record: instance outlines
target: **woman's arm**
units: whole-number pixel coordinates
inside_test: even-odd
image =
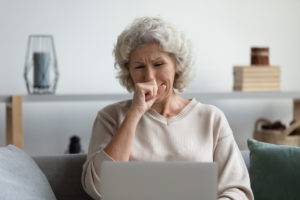
[[[141,113],[134,110],[129,110],[119,129],[118,129],[116,134],[112,139],[110,143],[105,147],[104,151],[112,158],[117,161],[128,161],[131,151],[132,142],[134,138],[137,125],[141,117]]]
[[[92,133],[90,140],[89,148],[86,161],[83,166],[82,177],[82,185],[85,191],[94,199],[102,200],[102,183],[100,175],[102,163],[105,161],[126,160],[129,156],[132,139],[135,133],[135,129],[138,118],[134,116],[134,112],[128,112],[128,113],[119,129],[116,120],[111,117],[110,109],[105,108],[99,112],[93,126]]]
[[[215,130],[218,135],[214,152],[214,160],[218,165],[218,200],[252,200],[254,199],[250,184],[249,174],[240,151],[236,143],[231,129],[225,116],[222,111],[217,110],[218,119],[216,125]]]
[[[218,165],[218,200],[228,199],[233,200],[253,200],[253,194],[251,189],[249,175],[245,164],[239,149],[232,135],[229,135],[219,139],[217,146],[214,153],[214,158]]]
[[[137,125],[139,121],[142,116],[153,104],[165,88],[165,86],[157,87],[155,80],[143,83],[137,83],[135,86],[135,91],[131,107],[128,111],[127,114],[120,127],[111,141],[104,150],[110,157],[117,161],[128,161],[131,151],[132,142],[134,138],[136,130]]]
[[[132,143],[138,122],[144,113],[151,107],[160,93],[156,87],[155,81],[150,83],[143,83],[137,84],[131,106],[128,111],[119,128],[115,118],[114,120],[109,110],[107,113],[106,109],[99,112],[93,126],[92,135],[90,139],[89,150],[87,155],[87,159],[83,166],[82,177],[82,184],[85,191],[95,199],[102,199],[102,194],[101,179],[100,175],[102,163],[107,160],[112,161],[120,160],[121,161],[128,161],[131,150]],[[164,87],[159,90],[165,89]]]

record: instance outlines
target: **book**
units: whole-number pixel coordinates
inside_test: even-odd
[[[234,77],[234,82],[237,83],[275,83],[280,82],[280,78],[278,77],[244,77],[246,78],[240,77]]]
[[[280,79],[281,75],[282,74],[233,74],[233,77],[236,79]]]
[[[234,87],[233,90],[238,91],[244,91],[253,92],[258,91],[256,92],[271,91],[280,91],[280,87],[248,87],[250,88],[246,87]]]
[[[273,83],[234,83],[234,86],[237,87],[280,87],[280,83],[279,82],[275,83],[277,82]]]
[[[278,70],[250,70],[250,71],[246,69],[245,70],[241,69],[235,68],[233,73],[235,81],[236,80],[253,79],[257,80],[268,79],[280,79],[280,71]]]
[[[237,72],[242,72],[255,73],[260,72],[260,73],[264,72],[266,73],[273,72],[277,73],[280,72],[280,68],[281,67],[272,65],[268,66],[261,66],[257,67],[249,65],[237,65],[239,66],[234,66],[234,71]]]
[[[234,80],[233,90],[244,91],[276,91],[280,90],[280,74],[281,76],[280,67],[278,66],[273,65],[267,66],[258,66],[245,65],[241,65],[237,66],[234,66],[233,70]]]
[[[276,71],[264,72],[248,72],[238,71],[234,71],[233,74],[235,76],[255,76],[253,77],[258,76],[258,77],[267,76],[280,76],[281,72],[280,74],[280,71],[274,72]]]

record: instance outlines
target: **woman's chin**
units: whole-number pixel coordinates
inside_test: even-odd
[[[165,102],[168,96],[165,90],[157,99],[155,102],[156,103],[161,103]]]

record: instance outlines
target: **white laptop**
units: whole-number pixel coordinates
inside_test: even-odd
[[[101,174],[101,179],[103,200],[217,200],[217,167],[216,163],[184,162],[180,161],[160,162],[144,162],[139,161],[127,162],[120,162],[104,161],[102,165]]]

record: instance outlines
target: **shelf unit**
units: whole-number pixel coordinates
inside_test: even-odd
[[[0,95],[0,103],[6,103],[6,144],[13,144],[22,149],[24,143],[23,130],[23,103],[46,102],[67,102],[110,101],[119,101],[132,98],[132,95],[128,94],[59,94],[55,95]],[[296,91],[288,91],[286,92],[225,92],[203,93],[189,93],[183,94],[183,97],[188,98],[194,97],[199,100],[216,99],[220,100],[231,99],[237,99],[241,100],[246,99],[293,99],[294,111],[294,119],[300,120],[300,92]]]

